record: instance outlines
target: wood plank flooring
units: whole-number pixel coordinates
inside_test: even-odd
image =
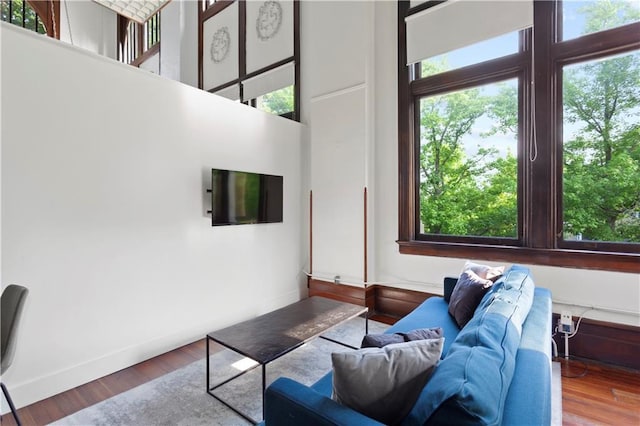
[[[625,369],[591,362],[587,363],[572,360],[566,363],[562,367],[563,404],[563,426],[602,425],[640,425],[640,371]],[[205,340],[203,339],[63,393],[20,409],[18,413],[24,426],[47,424],[108,398],[182,367],[205,356]],[[1,425],[8,426],[15,424],[10,413],[1,417]]]
[[[563,397],[563,425],[567,426],[588,425],[640,425],[640,371],[618,368],[595,363],[589,363],[572,360],[568,363],[561,359],[563,375],[562,379]]]

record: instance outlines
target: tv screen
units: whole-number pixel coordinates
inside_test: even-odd
[[[225,225],[283,222],[283,177],[279,176],[220,169],[212,169],[212,226]]]

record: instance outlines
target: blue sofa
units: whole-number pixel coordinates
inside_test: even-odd
[[[502,424],[507,425],[549,425],[551,420],[551,295],[549,290],[534,285],[528,269],[514,264],[496,282],[483,298],[470,321],[461,330],[448,311],[448,300],[458,279],[445,278],[444,297],[431,297],[388,329],[387,333],[406,332],[419,328],[440,327],[444,330],[445,342],[441,359],[432,376],[426,384],[409,414],[402,420],[401,425],[452,425]],[[269,426],[282,425],[379,425],[380,423],[332,400],[332,372],[309,387],[287,378],[279,378],[267,388],[265,396],[265,424]]]

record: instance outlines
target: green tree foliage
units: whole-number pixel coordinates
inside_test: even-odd
[[[12,23],[45,35],[46,30],[41,19],[36,19],[36,14],[29,4],[26,0],[11,0],[0,2],[0,19],[3,21]]]
[[[574,129],[563,145],[563,214],[565,238],[575,238],[580,234],[584,240],[640,242],[640,52],[565,67],[563,87],[565,130]],[[472,89],[422,99],[420,113],[420,218],[424,233],[455,235],[506,237],[517,237],[517,155],[510,151],[500,156],[491,139],[498,135],[517,135],[518,90],[512,85],[502,85],[496,93]],[[579,10],[585,17],[585,34],[640,20],[640,8],[628,1],[601,0],[587,3]],[[482,140],[474,154],[466,151],[462,140],[479,122],[491,121],[491,129],[473,136]],[[423,75],[437,74],[447,68],[445,63],[423,62]]]
[[[294,111],[294,102],[293,85],[285,88],[266,94],[261,98],[261,109],[267,112],[277,115],[285,114]]]
[[[510,128],[517,127],[517,109],[513,110],[518,98],[508,99],[514,96],[515,88],[504,85],[496,96],[485,95],[480,89],[471,89],[421,99],[420,117],[421,129],[420,162],[420,217],[424,233],[455,235],[467,235],[501,237],[515,237],[517,233],[517,159],[510,151],[505,157],[500,157],[498,151],[490,142],[491,137],[499,133],[509,133]],[[474,126],[482,116],[493,118],[492,129],[481,136],[489,141],[480,145],[474,154],[467,153],[462,139],[471,133]],[[429,74],[438,73],[438,68],[446,70],[446,64],[422,63]]]
[[[613,28],[640,20],[640,8],[631,1],[626,0],[598,0],[589,2],[584,6],[579,8],[579,12],[587,18],[586,21],[584,32],[586,34]]]
[[[565,125],[577,127],[578,133],[564,142],[563,191],[565,238],[580,236],[584,239],[599,241],[625,241],[640,242],[640,119],[640,54],[635,53],[579,65],[565,70],[563,86]],[[586,32],[612,27],[640,17],[640,9],[631,7],[627,2],[600,1],[585,6],[582,10],[587,19]]]

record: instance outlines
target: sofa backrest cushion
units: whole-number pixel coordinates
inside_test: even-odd
[[[523,418],[528,419],[529,424],[551,424],[551,366],[552,300],[551,293],[547,288],[536,287],[532,307],[523,325],[521,340],[516,357],[516,371],[509,387],[503,415],[503,424],[507,425],[521,423]],[[522,395],[528,395],[524,399]]]
[[[458,277],[445,277],[444,280],[444,292],[443,297],[445,301],[445,302],[449,303],[450,299],[450,298],[457,283]]]
[[[534,284],[526,268],[514,265],[494,285],[481,302],[470,322],[461,331],[418,398],[412,410],[404,420],[403,424],[412,425],[432,424],[437,425],[451,424],[453,418],[456,424],[500,424],[507,392],[515,370],[515,359],[520,341],[522,325],[533,302]]]

